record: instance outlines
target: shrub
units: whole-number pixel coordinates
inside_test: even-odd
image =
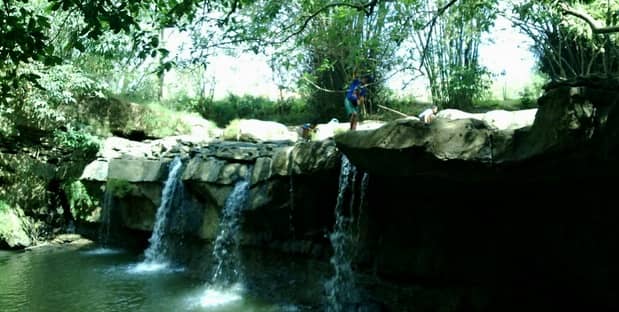
[[[62,188],[66,195],[68,200],[72,215],[79,220],[89,220],[92,215],[98,204],[97,200],[96,200],[91,197],[83,183],[80,181],[73,181],[63,185]]]
[[[94,158],[100,147],[101,141],[98,137],[91,134],[85,128],[79,129],[70,126],[64,131],[58,130],[54,131],[54,141],[57,146],[70,149],[78,155],[84,158],[89,159]]]
[[[0,199],[0,213],[8,211],[10,208],[9,206],[4,200]]]
[[[107,191],[111,192],[116,197],[121,198],[136,192],[138,189],[138,187],[125,180],[115,179],[108,180],[106,185]]]
[[[286,124],[301,124],[314,119],[311,114],[307,112],[307,106],[304,100],[296,99],[287,99],[279,101],[273,101],[263,97],[259,97],[248,95],[242,96],[228,95],[225,99],[213,101],[205,98],[192,101],[190,105],[183,105],[197,112],[206,119],[214,121],[218,126],[223,127],[235,119],[256,119],[274,121]]]

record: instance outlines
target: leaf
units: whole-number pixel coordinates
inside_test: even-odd
[[[46,66],[50,66],[57,65],[62,63],[62,59],[60,57],[49,55],[50,56],[46,56],[43,61]]]
[[[158,36],[152,36],[151,39],[150,46],[154,48],[158,47],[159,45],[159,40]]]
[[[164,48],[159,48],[156,50],[160,53],[162,58],[163,58],[167,57],[170,53],[170,51]]]
[[[50,8],[52,11],[56,11],[60,9],[61,3],[62,2],[57,1],[53,1],[50,7]]]
[[[78,51],[83,52],[85,51],[85,47],[81,41],[79,40],[78,40],[74,42],[74,46],[73,47],[78,50]]]

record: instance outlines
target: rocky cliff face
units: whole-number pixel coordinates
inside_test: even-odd
[[[138,143],[118,138],[110,138],[105,142],[100,158],[86,167],[81,178],[95,196],[102,197],[102,191],[108,188],[115,193],[117,207],[125,227],[136,230],[150,231],[153,225],[155,212],[161,201],[162,182],[167,178],[168,164],[174,156],[182,156],[184,163],[182,178],[185,189],[184,207],[181,208],[185,222],[183,232],[202,239],[211,240],[215,238],[225,201],[236,182],[241,179],[250,179],[251,183],[249,203],[244,223],[244,244],[267,245],[277,248],[294,236],[298,243],[299,252],[312,252],[312,243],[324,240],[336,196],[340,155],[333,140],[297,143],[287,142],[260,143],[221,141],[193,143],[179,139],[167,138],[165,142]],[[100,207],[92,207],[92,219],[97,220]],[[316,196],[315,192],[320,192],[323,196]]]
[[[87,155],[69,150],[55,145],[49,132],[34,128],[18,126],[18,134],[6,136],[3,132],[0,136],[0,247],[19,248],[27,247],[36,242],[44,240],[66,228],[72,219],[66,195],[63,189],[63,182],[78,178],[84,166],[92,160]]]
[[[616,148],[613,138],[617,137],[617,92],[608,86],[593,86],[580,82],[556,86],[539,99],[539,109],[517,112],[504,112],[496,111],[485,114],[472,114],[451,110],[439,112],[437,120],[429,125],[424,125],[415,118],[398,120],[375,130],[348,132],[337,135],[335,139],[340,150],[349,157],[354,164],[372,173],[390,176],[440,176],[463,180],[478,179],[504,179],[506,173],[520,177],[531,174],[549,177],[577,171],[581,174],[607,174],[606,165],[617,167],[607,162]]]
[[[605,189],[605,180],[617,177],[619,113],[617,106],[619,84],[608,86],[581,81],[552,87],[539,101],[540,109],[517,112],[497,111],[478,115],[445,109],[431,125],[424,125],[414,118],[398,120],[378,128],[339,134],[332,140],[293,144],[289,142],[246,138],[259,143],[221,141],[191,142],[185,139],[171,138],[146,144],[110,139],[99,159],[86,168],[81,180],[95,185],[99,195],[106,186],[114,191],[123,226],[143,231],[150,231],[170,159],[180,155],[184,161],[185,206],[176,220],[185,220],[183,232],[204,241],[212,240],[216,234],[223,203],[237,180],[251,177],[250,207],[243,213],[243,244],[320,257],[330,254],[325,234],[332,230],[341,151],[361,170],[355,180],[356,191],[348,190],[344,197],[354,219],[355,271],[406,285],[412,301],[398,298],[395,306],[415,307],[420,310],[481,311],[583,310],[611,311],[619,309],[613,286],[619,278],[618,260],[619,229],[614,224],[619,215],[607,202],[613,199]],[[361,200],[361,172],[370,172],[369,185]],[[383,298],[395,295],[376,290],[374,294]]]
[[[619,214],[611,203],[615,201],[608,187],[618,175],[617,130],[619,126],[619,85],[584,80],[552,86],[539,101],[539,110],[527,113],[526,122],[489,122],[488,116],[445,111],[432,125],[426,126],[415,120],[400,120],[373,131],[348,132],[335,136],[337,146],[357,166],[371,173],[365,212],[368,222],[361,242],[358,271],[366,270],[391,279],[413,281],[423,289],[439,288],[451,295],[457,309],[469,311],[534,311],[578,309],[583,310],[612,311],[619,308],[619,302],[611,289],[619,279],[619,268],[615,264],[618,259],[619,230],[615,224]],[[419,290],[419,297],[433,306],[441,306],[441,296]]]

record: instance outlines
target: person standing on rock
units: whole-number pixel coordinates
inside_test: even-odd
[[[364,76],[360,80],[355,78],[350,85],[347,91],[345,99],[345,108],[347,113],[350,117],[350,130],[356,130],[358,119],[359,107],[363,105],[364,103],[367,92],[365,85],[369,82],[370,78],[369,76]]]
[[[420,120],[427,124],[431,123],[434,118],[435,118],[438,111],[438,107],[435,105],[425,110],[421,113],[418,116]]]

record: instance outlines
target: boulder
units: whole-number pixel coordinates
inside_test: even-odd
[[[109,159],[125,157],[142,158],[148,157],[151,153],[151,149],[149,144],[130,140],[124,138],[118,137],[108,137],[103,143],[101,148],[97,154],[97,157],[101,159]]]
[[[23,214],[19,209],[11,208],[0,202],[0,248],[21,249],[29,246],[33,243],[24,228],[24,224],[22,220]]]
[[[80,180],[105,182],[107,180],[108,172],[108,167],[109,163],[104,160],[95,160],[87,165],[84,169],[80,177]]]
[[[225,140],[238,141],[258,142],[265,141],[297,141],[297,135],[294,131],[289,131],[285,125],[275,122],[250,119],[249,120],[244,119],[232,121],[224,130],[223,137]]]
[[[310,174],[322,171],[334,169],[339,163],[339,153],[333,140],[302,142],[293,146],[277,149],[272,157],[270,173],[284,176],[296,174]]]
[[[136,159],[112,159],[109,163],[107,180],[108,179],[122,180],[130,182],[151,182],[160,181],[167,175],[169,162],[164,159],[160,160]]]
[[[485,175],[498,179],[507,170],[515,175],[552,177],[558,174],[567,175],[571,170],[573,174],[609,174],[601,167],[608,166],[615,167],[611,157],[618,149],[615,138],[619,137],[619,92],[613,87],[580,81],[580,85],[567,82],[548,89],[538,101],[539,108],[512,112],[498,110],[482,114],[471,114],[455,110],[443,110],[429,126],[412,119],[397,120],[375,130],[340,133],[335,138],[338,148],[349,157],[352,163],[372,173],[405,176],[417,174],[458,177],[465,179],[478,178]]]
[[[313,139],[316,140],[326,140],[332,138],[337,134],[342,132],[349,131],[350,125],[348,122],[340,123],[336,120],[332,120],[332,121],[326,124],[318,124],[317,127],[316,134]],[[369,130],[378,128],[384,125],[386,122],[370,120],[366,120],[358,123],[357,130]]]
[[[379,174],[400,176],[432,171],[445,162],[452,161],[482,163],[493,163],[493,136],[498,135],[484,122],[477,119],[456,119],[452,120],[437,118],[431,124],[427,125],[415,119],[401,119],[387,124],[375,130],[357,131],[350,131],[337,135],[335,139],[339,149],[343,151],[354,164],[370,172]]]
[[[532,125],[535,119],[538,109],[530,109],[526,110],[509,111],[501,110],[496,110],[488,112],[483,115],[481,119],[493,127],[499,130],[514,130],[530,126]]]
[[[473,119],[485,121],[488,125],[497,129],[498,130],[514,130],[532,125],[534,121],[537,109],[519,110],[515,111],[495,110],[484,113],[471,113],[465,112],[455,109],[445,109],[437,113],[437,118],[442,119],[454,120],[465,119]]]
[[[445,109],[440,111],[436,114],[437,118],[448,119],[448,120],[469,119],[473,119],[482,120],[484,114],[480,114],[470,113],[455,109]]]

